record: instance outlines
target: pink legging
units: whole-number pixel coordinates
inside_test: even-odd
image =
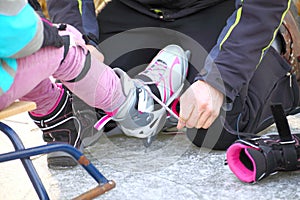
[[[61,31],[60,35],[70,35],[71,39],[71,45],[67,55],[62,63],[64,47],[59,48],[49,47],[43,48],[31,55],[17,60],[18,66],[17,72],[13,83],[11,87],[7,92],[0,96],[0,110],[6,107],[16,100],[28,100],[36,102],[38,108],[33,112],[38,115],[46,115],[54,109],[59,99],[62,89],[55,84],[49,79],[50,75],[59,80],[75,94],[91,106],[110,112],[118,108],[125,100],[121,87],[120,80],[111,68],[98,60],[92,54],[90,69],[83,79],[73,83],[65,82],[77,77],[83,68],[87,52],[81,34],[72,26],[68,25],[66,31]]]

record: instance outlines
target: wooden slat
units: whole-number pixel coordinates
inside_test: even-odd
[[[298,15],[300,15],[300,0],[296,0],[294,1],[297,9]]]
[[[36,104],[34,102],[22,101],[17,101],[15,102],[5,109],[1,111],[0,112],[0,120],[20,113],[30,111],[36,109]]]

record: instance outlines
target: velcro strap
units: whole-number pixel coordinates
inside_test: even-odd
[[[286,144],[284,145],[283,146],[283,154],[284,156],[285,170],[294,170],[298,169],[297,164],[297,153],[295,148],[295,144]]]
[[[266,167],[265,172],[265,176],[267,176],[274,172],[274,168],[275,170],[277,167],[276,159],[275,158],[280,156],[276,155],[277,152],[272,151],[272,148],[268,146],[260,146],[261,149],[264,155],[265,159],[265,163]],[[258,162],[257,165],[260,165]]]
[[[293,170],[297,169],[297,154],[295,146],[295,141],[292,136],[289,126],[288,122],[281,104],[274,104],[270,106],[272,107],[271,108],[274,119],[279,135],[281,141],[280,144],[282,148],[283,152],[284,162],[285,166],[285,170]]]
[[[274,119],[275,124],[277,129],[282,143],[294,141],[292,137],[288,122],[281,104],[273,104],[272,106],[271,104],[271,109]]]
[[[77,82],[83,79],[86,75],[90,69],[91,65],[91,55],[89,51],[87,55],[86,54],[86,59],[82,70],[79,75],[75,78],[71,80],[65,82]]]
[[[70,37],[67,35],[63,35],[65,36],[61,36],[63,40],[64,48],[64,55],[62,60],[61,63],[64,61],[68,53],[70,44]]]
[[[160,99],[162,99],[159,91],[156,85],[157,84],[146,84],[150,89],[155,96]],[[137,75],[133,78],[138,79],[142,80],[142,81],[147,83],[148,82],[152,82],[152,81],[149,77],[139,74]]]

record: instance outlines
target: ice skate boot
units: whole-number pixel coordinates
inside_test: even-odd
[[[300,133],[295,134],[291,134],[288,124],[283,112],[283,109],[277,105],[272,107],[278,114],[273,113],[276,124],[277,125],[278,133],[272,133],[264,135],[260,137],[256,137],[237,140],[236,142],[229,147],[226,153],[227,159],[227,163],[232,172],[237,176],[237,178],[244,182],[251,183],[256,182],[273,174],[279,171],[291,171],[300,169],[300,144],[299,146],[300,138]]]
[[[156,57],[151,62],[144,71],[138,74],[135,79],[131,79],[126,73],[119,69],[113,69],[119,76],[121,80],[124,95],[126,96],[126,100],[120,108],[113,113],[109,113],[110,117],[102,120],[102,122],[96,124],[95,128],[102,128],[101,124],[103,121],[112,119],[116,121],[122,130],[126,135],[141,138],[146,138],[145,145],[148,146],[151,142],[153,137],[160,132],[164,125],[166,120],[167,112],[172,112],[168,107],[174,99],[178,97],[184,85],[184,81],[186,77],[188,68],[188,56],[189,52],[184,52],[178,45],[169,45],[160,51]]]
[[[94,129],[93,126],[97,120],[96,114],[90,110],[81,108],[80,111],[74,109],[73,104],[73,99],[70,93],[65,89],[61,87],[62,91],[62,95],[56,108],[50,113],[45,116],[38,116],[32,112],[28,114],[33,120],[38,127],[42,130],[43,134],[43,140],[49,144],[54,143],[61,143],[70,144],[82,152],[84,147],[94,144],[98,140],[103,133]],[[48,168],[59,168],[72,167],[77,165],[77,161],[73,159],[73,157],[67,153],[63,152],[54,152],[47,154]]]
[[[165,129],[171,128],[175,124],[177,124],[178,118],[178,113],[171,107],[176,107],[177,103],[173,102],[178,102],[177,99],[182,91],[187,74],[188,70],[188,62],[190,55],[190,51],[185,51],[177,45],[169,45],[162,49],[152,60],[145,70],[138,74],[135,78],[140,80],[150,88],[152,93],[155,94],[154,99],[156,104],[160,105],[160,106],[167,111],[167,120],[163,128]],[[151,142],[156,135],[147,138],[146,144]]]

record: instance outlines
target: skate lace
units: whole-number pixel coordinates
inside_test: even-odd
[[[148,84],[156,84],[162,81],[165,77],[165,75],[168,70],[167,62],[166,64],[162,59],[158,59],[155,63],[146,68],[146,70],[140,73],[146,75],[150,75],[154,80],[146,82],[143,83]]]
[[[179,119],[178,115],[167,106],[162,100],[155,96],[152,92],[147,85],[152,84],[157,84],[165,79],[165,76],[168,70],[168,68],[167,63],[160,59],[156,61],[151,65],[146,68],[145,71],[144,71],[140,73],[146,75],[150,76],[149,75],[155,80],[149,81],[141,81],[137,78],[136,80],[151,97],[159,104],[164,108],[166,109],[166,111],[176,118],[178,121]],[[113,115],[109,114],[104,116],[93,126],[98,130],[101,130],[111,119],[112,121],[112,116]]]
[[[168,112],[178,120],[179,120],[179,118],[177,114],[173,111],[160,99],[154,94],[152,92],[147,85],[152,84],[157,84],[165,79],[165,76],[168,70],[168,66],[167,63],[160,59],[159,59],[156,61],[143,72],[142,73],[142,74],[149,75],[153,78],[155,78],[154,80],[150,81],[143,81],[137,80],[142,86],[149,95]]]
[[[147,93],[159,104],[164,108],[165,108],[167,112],[171,114],[175,119],[179,120],[179,118],[177,114],[173,111],[164,103],[157,97],[156,97],[145,83],[145,82],[140,81],[138,80]],[[98,130],[98,131],[104,128],[105,125],[111,120],[113,115],[109,114],[108,114],[104,116],[99,120],[95,123],[94,128]]]
[[[178,120],[179,120],[179,118],[177,114],[173,111],[161,100],[154,94],[152,92],[149,88],[145,83],[146,82],[143,82],[139,80],[137,80],[142,86],[149,95],[159,104],[164,108],[165,108],[167,112],[168,112]]]
[[[141,81],[137,79],[136,81],[140,83],[141,87],[143,87],[144,90],[159,104],[169,113],[173,116],[174,116],[175,119],[179,120],[179,118],[177,114],[173,111],[163,102],[157,97],[152,92],[147,85],[146,82]],[[98,131],[104,128],[105,124],[107,124],[112,118],[113,114],[109,114],[111,113],[108,114],[104,116],[99,120],[95,123],[94,128],[98,130]]]

